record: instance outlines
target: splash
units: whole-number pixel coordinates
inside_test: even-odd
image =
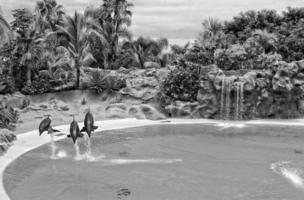
[[[87,158],[93,158],[92,154],[91,145],[91,139],[86,133],[85,135],[85,142],[86,150],[85,154]]]
[[[66,158],[67,157],[67,153],[63,150],[62,150],[58,152],[56,156],[58,157],[56,158]]]
[[[74,145],[75,153],[75,160],[81,160],[82,158],[81,153],[80,155],[80,150],[78,141],[77,139]]]
[[[51,159],[56,159],[56,146],[54,141],[54,137],[53,133],[50,134],[51,142],[50,141],[51,149]]]
[[[222,128],[219,129],[219,130],[223,130],[231,128],[238,128],[240,129],[246,127],[246,125],[242,123],[219,123],[215,125]]]
[[[271,170],[275,173],[285,178],[286,179],[297,188],[299,189],[303,189],[304,191],[304,176],[302,168],[301,168],[292,162],[290,161],[284,161],[280,162],[274,163],[271,165]]]
[[[92,153],[91,146],[91,141],[90,139],[86,134],[84,144],[86,147],[86,149],[84,153],[82,155],[80,152],[79,143],[78,139],[74,145],[75,151],[75,155],[74,160],[79,161],[96,162],[105,158],[105,156],[101,154],[102,155],[96,156],[95,157]]]
[[[104,163],[107,164],[119,165],[136,164],[174,164],[172,163],[182,162],[182,160],[180,159],[132,159],[110,159],[108,160],[104,160]]]

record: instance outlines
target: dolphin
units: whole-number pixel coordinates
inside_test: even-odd
[[[52,122],[50,118],[50,116],[49,114],[47,118],[46,118],[40,123],[39,128],[39,135],[40,137],[43,133],[43,132],[47,131],[49,135],[50,134],[56,132],[61,132],[52,128],[51,123]]]
[[[73,115],[73,120],[71,124],[70,125],[70,135],[66,136],[69,138],[73,138],[72,139],[74,143],[75,144],[78,137],[80,138],[83,137],[83,134],[81,133],[80,132],[79,126],[77,122],[76,123],[75,119]]]
[[[89,137],[91,137],[91,133],[95,131],[98,127],[99,126],[94,126],[94,119],[92,113],[90,111],[90,109],[89,109],[85,116],[84,122],[84,126],[81,130],[80,132],[85,132],[87,133]]]

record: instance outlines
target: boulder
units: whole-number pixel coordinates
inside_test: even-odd
[[[7,106],[16,108],[23,109],[29,105],[30,103],[30,99],[24,95],[19,92],[17,92],[13,94],[1,95],[0,96],[0,102],[2,102],[6,104]]]
[[[128,115],[132,117],[134,117],[138,119],[158,120],[162,120],[166,118],[163,114],[162,114],[156,109],[152,106],[147,104],[142,104],[140,105],[135,105],[129,108]]]
[[[145,62],[144,65],[145,68],[160,68],[161,67],[158,63],[154,62]]]
[[[118,104],[112,104],[106,107],[105,109],[107,118],[112,118],[110,119],[117,118],[124,118],[128,117],[128,106],[126,104],[120,103],[116,103]]]
[[[199,103],[197,102],[187,102],[177,101],[165,107],[166,112],[170,117],[177,118],[194,118],[197,112],[197,108],[199,107]]]
[[[12,144],[17,138],[12,132],[7,130],[8,129],[0,129],[0,155],[4,154]]]
[[[165,77],[169,70],[165,69],[161,69],[149,68],[150,69],[146,69],[142,70],[142,69],[130,71],[126,76],[126,87],[120,90],[121,95],[125,95],[136,99],[140,99],[144,101],[144,102],[149,101],[157,97],[158,94],[160,90],[160,84]]]
[[[130,106],[125,105],[127,104],[120,103],[116,103],[118,104],[112,104],[108,106],[105,109],[107,118],[128,118],[128,117],[140,119],[159,120],[165,119],[165,116],[152,106],[147,104],[142,104]]]
[[[219,106],[217,99],[216,93],[215,89],[212,84],[213,83],[208,80],[201,80],[200,83],[200,88],[198,92],[197,99],[199,105],[195,110],[197,113],[196,117],[197,116],[203,118],[209,118],[213,116],[218,112]]]

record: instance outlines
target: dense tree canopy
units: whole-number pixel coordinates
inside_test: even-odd
[[[228,21],[212,18],[207,19],[202,22],[202,30],[195,41],[184,46],[172,45],[169,49],[169,41],[165,38],[151,38],[147,36],[141,36],[137,38],[133,38],[130,28],[132,20],[132,8],[133,4],[126,0],[102,0],[99,5],[86,8],[83,14],[76,12],[71,15],[66,14],[63,7],[54,0],[38,0],[32,11],[24,8],[17,9],[12,11],[13,19],[10,24],[0,15],[0,41],[1,52],[0,73],[9,77],[16,90],[20,90],[26,93],[36,93],[47,92],[53,88],[67,84],[80,87],[81,77],[88,68],[98,68],[106,70],[116,70],[123,67],[128,68],[165,67],[171,65],[177,66],[179,70],[200,66],[216,64],[221,68],[225,70],[252,69],[264,69],[276,62],[283,61],[295,61],[304,59],[304,8],[288,8],[281,13],[271,10],[249,11],[243,12]],[[194,70],[190,70],[190,74],[186,75],[180,72],[180,77],[189,77]],[[1,83],[8,80],[0,80]],[[48,81],[41,82],[43,79]]]

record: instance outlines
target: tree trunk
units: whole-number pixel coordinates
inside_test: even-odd
[[[75,59],[76,74],[76,88],[79,88],[80,86],[80,66],[78,58]]]
[[[30,86],[31,84],[31,68],[29,67],[27,67],[27,74],[26,72],[27,80],[27,86]]]

